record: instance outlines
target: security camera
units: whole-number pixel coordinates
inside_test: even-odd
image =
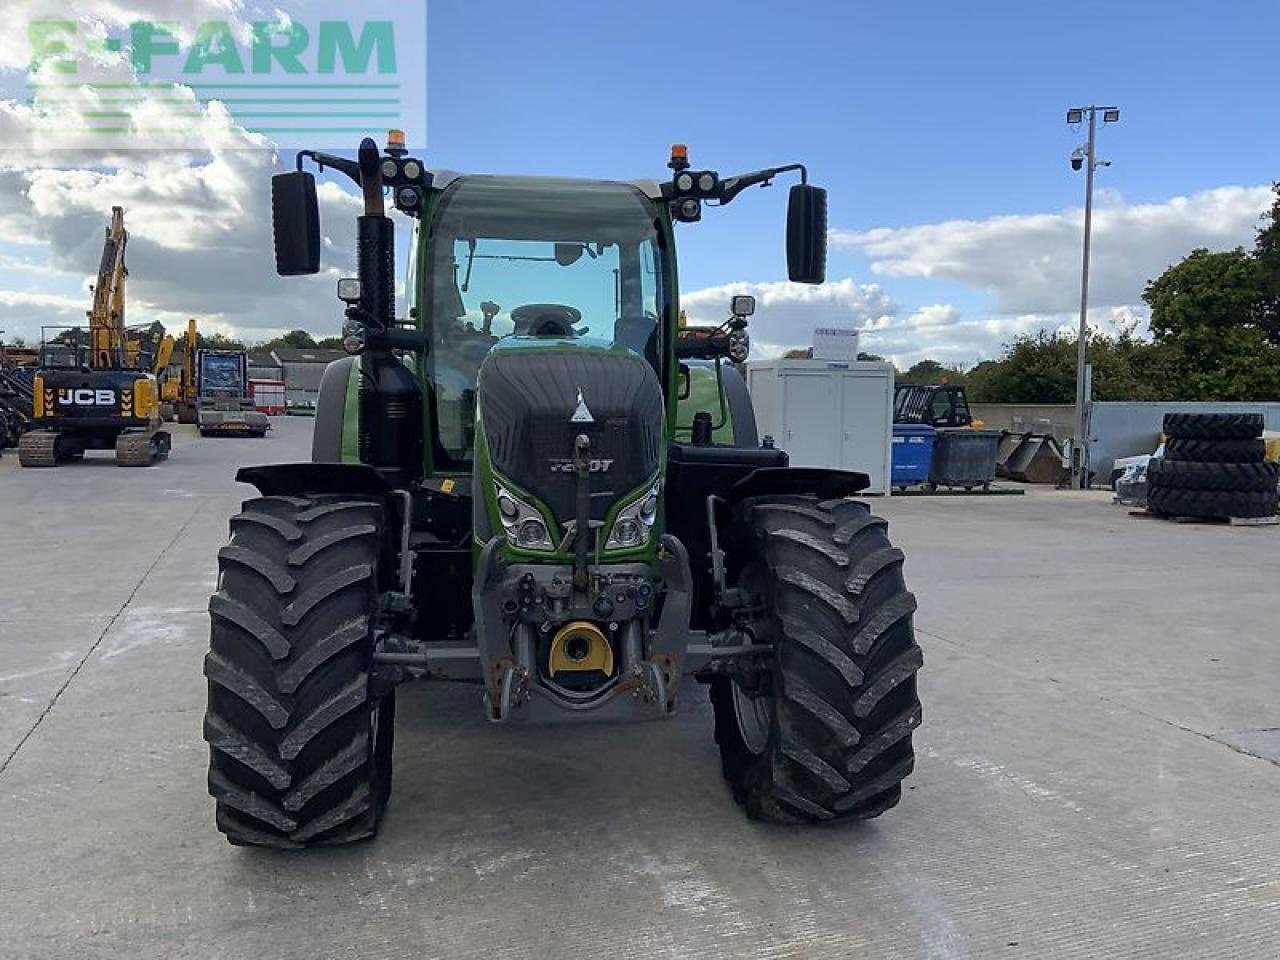
[[[1071,158],[1071,166],[1073,170],[1078,171],[1083,167],[1083,160],[1080,156],[1074,155]]]

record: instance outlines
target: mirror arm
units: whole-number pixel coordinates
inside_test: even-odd
[[[721,181],[721,187],[717,199],[721,205],[728,204],[742,191],[752,186],[767,185],[778,175],[793,171],[800,171],[801,184],[807,184],[807,169],[804,164],[797,163],[766,169],[727,178]]]
[[[332,168],[346,175],[358,185],[360,184],[360,168],[357,162],[321,152],[309,150],[299,151],[296,157],[296,170],[302,171],[304,158],[309,158],[315,162],[322,173],[326,167]]]

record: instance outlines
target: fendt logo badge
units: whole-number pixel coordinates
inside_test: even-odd
[[[549,459],[550,472],[574,473],[576,469],[572,459]],[[606,459],[593,459],[589,461],[589,473],[603,473],[609,471],[614,461],[611,457]]]
[[[570,422],[577,423],[595,423],[594,418],[584,399],[582,388],[578,386],[577,393],[577,400],[576,407],[570,419]]]
[[[89,406],[114,406],[117,401],[115,391],[108,389],[70,389],[64,388],[57,391],[57,400],[60,405]]]

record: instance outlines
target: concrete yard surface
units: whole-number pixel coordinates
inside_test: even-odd
[[[280,418],[268,439],[197,439],[192,428],[177,428],[172,459],[149,469],[120,469],[99,455],[52,470],[21,470],[11,452],[0,459],[0,956],[7,958],[441,958],[732,957],[989,958],[1280,958],[1280,632],[1275,602],[1280,529],[1182,525],[1131,517],[1106,494],[1030,490],[1025,497],[877,498],[918,599],[925,720],[902,804],[876,821],[825,828],[782,828],[747,822],[722,782],[705,690],[689,681],[679,717],[631,726],[508,728],[486,722],[477,686],[415,684],[400,689],[394,794],[379,838],[348,848],[285,854],[230,847],[214,827],[201,734],[208,599],[229,517],[252,492],[232,482],[237,465],[307,457],[310,422]]]

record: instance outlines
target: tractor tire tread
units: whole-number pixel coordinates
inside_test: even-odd
[[[390,788],[390,738],[393,733],[394,693],[377,698],[369,681],[373,655],[373,614],[379,601],[385,509],[379,501],[330,496],[265,497],[247,501],[231,523],[231,542],[219,551],[219,588],[210,600],[211,642],[204,664],[210,692],[203,733],[210,749],[209,790],[217,802],[216,825],[232,844],[290,849],[355,841],[376,834]]]
[[[1149,463],[1147,473],[1148,483],[1153,487],[1235,492],[1258,492],[1276,489],[1278,480],[1277,465],[1273,463],[1208,463],[1154,459]]]
[[[1237,439],[1256,439],[1261,437],[1264,427],[1264,416],[1259,413],[1165,413],[1163,421],[1163,431],[1166,437],[1176,439],[1226,440]]]
[[[772,712],[767,743],[759,753],[749,750],[739,728],[730,677],[714,677],[710,690],[723,769],[736,798],[752,818],[780,822],[814,822],[873,817],[895,805],[900,795],[900,783],[913,766],[911,735],[922,717],[914,679],[924,660],[910,621],[917,605],[902,579],[903,554],[888,541],[886,521],[871,514],[864,502],[849,500],[799,502],[790,496],[782,503],[761,499],[745,502],[737,515],[738,541],[755,545],[753,554],[772,585],[771,630],[775,652],[771,660]]]
[[[1169,516],[1182,516],[1206,519],[1222,519],[1231,518],[1250,519],[1276,516],[1280,501],[1276,489],[1265,491],[1215,491],[1154,486],[1148,490],[1148,509],[1153,513]]]
[[[1260,439],[1216,440],[1190,439],[1168,439],[1165,444],[1164,459],[1169,462],[1182,461],[1206,463],[1260,463],[1266,460],[1266,444]]]

